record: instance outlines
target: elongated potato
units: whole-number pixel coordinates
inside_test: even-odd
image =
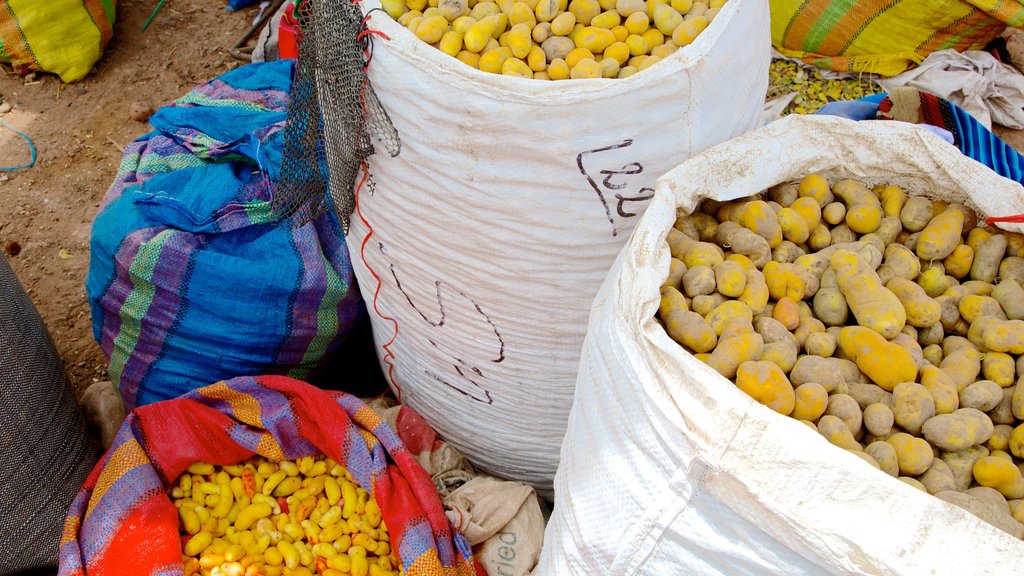
[[[860,325],[868,327],[887,338],[891,338],[901,331],[906,322],[906,312],[898,298],[881,284],[877,275],[857,254],[846,250],[840,250],[831,257],[832,267],[835,271],[840,288],[852,312]]]
[[[915,327],[926,328],[938,324],[941,318],[941,308],[939,304],[925,293],[924,289],[914,282],[903,278],[894,278],[887,283],[885,287],[897,297],[905,310],[907,324]]]
[[[964,221],[964,207],[957,205],[952,205],[946,210],[932,218],[929,223],[921,232],[916,249],[917,255],[924,260],[944,259],[951,254],[960,242]]]

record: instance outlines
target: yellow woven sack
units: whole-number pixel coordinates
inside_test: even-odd
[[[846,72],[868,72],[888,76],[896,75],[921,62],[932,52],[951,48],[959,51],[982,48],[1008,26],[1019,27],[1024,23],[1024,6],[1018,0],[770,0],[773,45],[782,54],[822,68]]]
[[[56,73],[64,82],[73,82],[85,78],[100,57],[113,32],[116,0],[0,0],[0,60],[9,63],[21,74],[37,71]]]

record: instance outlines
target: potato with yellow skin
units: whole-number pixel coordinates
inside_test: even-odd
[[[865,449],[865,452],[874,458],[879,465],[880,470],[893,477],[899,476],[898,458],[896,451],[891,444],[884,441],[876,441],[868,444]]]
[[[995,456],[990,456],[979,459],[973,466],[973,474],[976,481],[982,486],[993,488],[997,490],[1008,499],[1017,499],[1024,498],[1024,479],[1019,468],[1011,461]]]
[[[1004,256],[1008,241],[1004,234],[994,234],[987,238],[976,248],[970,274],[971,279],[990,283],[994,281],[1000,264]]]
[[[1024,286],[1024,258],[1020,257],[1007,257],[999,264],[998,275],[1000,279],[1011,279],[1022,286]]]
[[[985,442],[991,437],[994,431],[994,426],[990,418],[984,413],[972,408],[961,408],[950,414],[939,414],[925,422],[922,428],[923,435],[928,442],[942,450],[949,452],[960,451]]]
[[[789,207],[799,214],[805,222],[808,232],[813,229],[821,223],[823,209],[814,198],[805,197],[795,199]],[[796,243],[801,245],[801,242]]]
[[[736,386],[754,399],[771,409],[783,415],[790,415],[794,410],[796,398],[794,389],[785,374],[778,366],[771,362],[755,361],[748,361],[739,366],[736,376]]]
[[[958,279],[962,279],[968,275],[973,263],[974,253],[970,246],[963,244],[959,244],[953,250],[944,260],[943,262],[946,273]]]
[[[747,275],[743,267],[734,260],[727,260],[717,265],[714,270],[715,278],[718,292],[730,298],[737,298],[741,296],[746,286]]]
[[[825,413],[839,418],[844,422],[855,438],[861,434],[863,429],[863,413],[857,401],[847,394],[838,393],[830,395]]]
[[[669,313],[674,310],[679,310],[688,311],[689,307],[686,298],[680,291],[673,287],[664,285],[661,289],[661,299],[659,305],[659,316],[663,318]]]
[[[1016,355],[1024,354],[1024,320],[993,320],[988,323],[982,334],[982,340],[986,349],[990,351],[1008,353]]]
[[[808,238],[810,234],[810,230],[805,219],[802,215],[792,208],[782,208],[778,213],[778,219],[782,232],[784,238],[796,244],[803,244]]]
[[[682,278],[686,271],[686,267],[681,260],[674,258],[670,258],[669,273],[663,285],[665,287],[670,287],[678,289],[681,285]]]
[[[921,367],[920,372],[921,385],[927,389],[933,400],[936,414],[950,414],[959,408],[959,395],[955,383],[945,372],[933,365],[929,364]]]
[[[709,352],[714,349],[718,341],[717,336],[714,331],[698,313],[683,310],[674,310],[662,316],[666,331],[673,340],[690,350],[697,353]]]
[[[721,335],[725,327],[726,322],[734,318],[741,318],[751,323],[753,319],[753,314],[749,307],[739,301],[733,300],[729,300],[722,303],[706,316],[707,321],[717,335]]]
[[[840,332],[839,347],[847,357],[856,363],[857,367],[875,383],[890,393],[900,382],[916,382],[918,368],[910,352],[896,344],[887,341],[875,331],[861,327],[846,327]]]
[[[993,234],[992,228],[975,228],[970,230],[967,236],[966,243],[976,253],[984,241],[991,237]]]
[[[928,225],[923,229],[917,243],[916,252],[919,257],[924,260],[930,260],[943,259],[951,255],[960,242],[964,221],[964,207],[959,205],[952,205],[948,208],[932,218]]]
[[[688,269],[698,266],[707,266],[712,268],[724,260],[724,251],[714,244],[702,242],[698,242],[691,246],[686,252],[681,259]]]
[[[769,246],[773,248],[779,245],[783,239],[783,233],[778,216],[766,202],[757,200],[745,203],[737,214],[737,222],[744,227],[754,232],[768,241]]]
[[[1008,354],[999,352],[987,352],[982,359],[982,372],[985,378],[994,382],[1004,388],[1013,385],[1016,376],[1015,369],[1015,362],[1012,356]]]
[[[981,355],[976,349],[964,347],[946,355],[939,367],[950,377],[959,392],[975,381],[981,370]]]
[[[907,324],[914,327],[926,328],[938,324],[941,317],[941,309],[939,304],[925,293],[924,289],[912,281],[901,278],[893,278],[884,286],[899,299],[905,311]]]
[[[922,474],[931,466],[934,456],[931,446],[924,440],[903,432],[897,432],[886,440],[895,450],[900,473],[909,476],[916,476]]]
[[[856,253],[841,249],[831,256],[831,265],[836,274],[837,282],[851,310],[859,324],[874,330],[886,338],[893,338],[906,324],[906,312],[897,296],[882,286],[877,275]]]
[[[1006,318],[1013,320],[1024,320],[1024,288],[1012,279],[1001,279],[998,285],[994,287],[991,293],[991,297],[996,300],[1005,314]]]
[[[757,360],[761,356],[764,346],[762,337],[758,334],[748,334],[727,339],[720,342],[711,353],[706,362],[711,367],[727,378],[731,379],[735,377],[739,366],[745,362]]]
[[[794,408],[790,416],[797,419],[813,422],[817,422],[824,413],[827,408],[829,400],[829,394],[822,385],[817,383],[806,383],[797,387],[794,392],[795,400]]]
[[[846,211],[846,206],[841,202],[832,202],[821,209],[822,216],[822,220],[828,224],[834,226],[845,221]],[[810,228],[813,230],[816,226]]]
[[[899,186],[893,185],[888,185],[881,190],[879,196],[883,211],[886,217],[894,217],[899,218],[902,210],[908,199],[907,195]]]
[[[724,246],[728,246],[731,251],[747,256],[756,267],[760,268],[770,261],[772,256],[772,248],[767,240],[754,232],[734,222],[722,222],[715,231],[715,241]]]
[[[779,322],[789,330],[794,330],[799,326],[800,322],[799,310],[795,301],[791,298],[787,297],[782,297],[776,304],[773,310],[772,317]]]
[[[837,344],[836,340],[831,334],[825,333],[812,333],[806,339],[804,343],[805,348],[808,354],[824,357],[831,357],[835,351]]]
[[[895,415],[891,407],[882,403],[872,403],[865,408],[863,412],[863,422],[864,426],[871,435],[882,437],[890,434],[895,420]]]
[[[934,216],[931,202],[927,199],[922,197],[914,196],[908,198],[900,212],[900,218],[905,228],[909,231],[913,233],[919,232],[925,228]]]
[[[847,450],[859,451],[863,451],[863,447],[858,443],[843,420],[835,416],[825,414],[820,418],[817,425],[819,433],[834,445]]]
[[[962,318],[969,323],[973,323],[980,318],[1007,320],[1006,316],[998,302],[993,297],[969,294],[961,298],[958,309]]]
[[[817,201],[820,206],[824,206],[832,202],[834,197],[826,179],[818,174],[809,174],[801,179],[798,188],[798,193],[800,197],[810,197]]]
[[[927,388],[919,384],[911,382],[903,382],[896,385],[893,390],[893,401],[892,410],[895,421],[901,428],[914,435],[919,435],[923,424],[935,415],[935,403]]]

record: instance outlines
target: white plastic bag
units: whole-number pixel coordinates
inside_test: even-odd
[[[571,401],[590,304],[611,264],[652,194],[656,177],[697,152],[759,126],[766,88],[770,49],[767,3],[762,0],[729,0],[696,42],[633,78],[550,82],[521,79],[479,72],[423,43],[381,11],[370,12],[368,26],[387,35],[375,38],[368,72],[374,89],[401,137],[401,154],[394,159],[380,153],[367,159],[374,190],[361,189],[347,244],[352,247],[356,274],[370,311],[382,366],[403,403],[413,408],[483,471],[550,490]],[[376,0],[365,0],[365,11],[380,5]],[[345,129],[328,123],[326,130]]]
[[[792,116],[696,156],[659,180],[657,193],[595,300],[556,483],[555,510],[547,528],[538,575],[782,574],[1016,574],[1024,570],[1024,544],[965,511],[889,477],[828,442],[801,423],[762,406],[672,341],[654,318],[670,257],[665,239],[679,208],[690,212],[702,197],[736,199],[817,170],[831,180],[848,177],[901,184],[910,192],[966,201],[983,214],[999,216],[1024,213],[1024,187],[998,176],[933,135],[908,123],[876,121],[858,123],[840,118]]]

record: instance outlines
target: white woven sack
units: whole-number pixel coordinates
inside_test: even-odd
[[[435,429],[483,470],[550,490],[568,415],[590,305],[609,268],[650,197],[657,177],[693,154],[758,126],[766,90],[770,48],[767,1],[730,0],[696,42],[651,68],[628,79],[545,82],[487,74],[471,68],[424,43],[380,11],[370,13],[369,26],[388,36],[375,38],[369,76],[402,141],[401,154],[394,159],[381,152],[368,159],[374,192],[361,191],[349,238],[356,275],[369,306],[382,366],[404,403],[418,411]],[[376,0],[365,0],[367,11],[380,5]]]
[[[659,180],[655,197],[595,300],[556,485],[555,509],[546,533],[538,575],[825,574],[925,575],[930,574],[1017,574],[1024,571],[1024,544],[963,510],[896,480],[828,442],[801,423],[762,406],[670,339],[654,318],[670,258],[665,239],[679,208],[690,212],[701,198],[735,199],[817,171],[831,180],[852,177],[869,183],[894,182],[915,193],[965,200],[986,215],[1024,214],[1024,187],[997,175],[923,129],[897,122],[854,122],[837,118],[792,116],[698,155]]]

